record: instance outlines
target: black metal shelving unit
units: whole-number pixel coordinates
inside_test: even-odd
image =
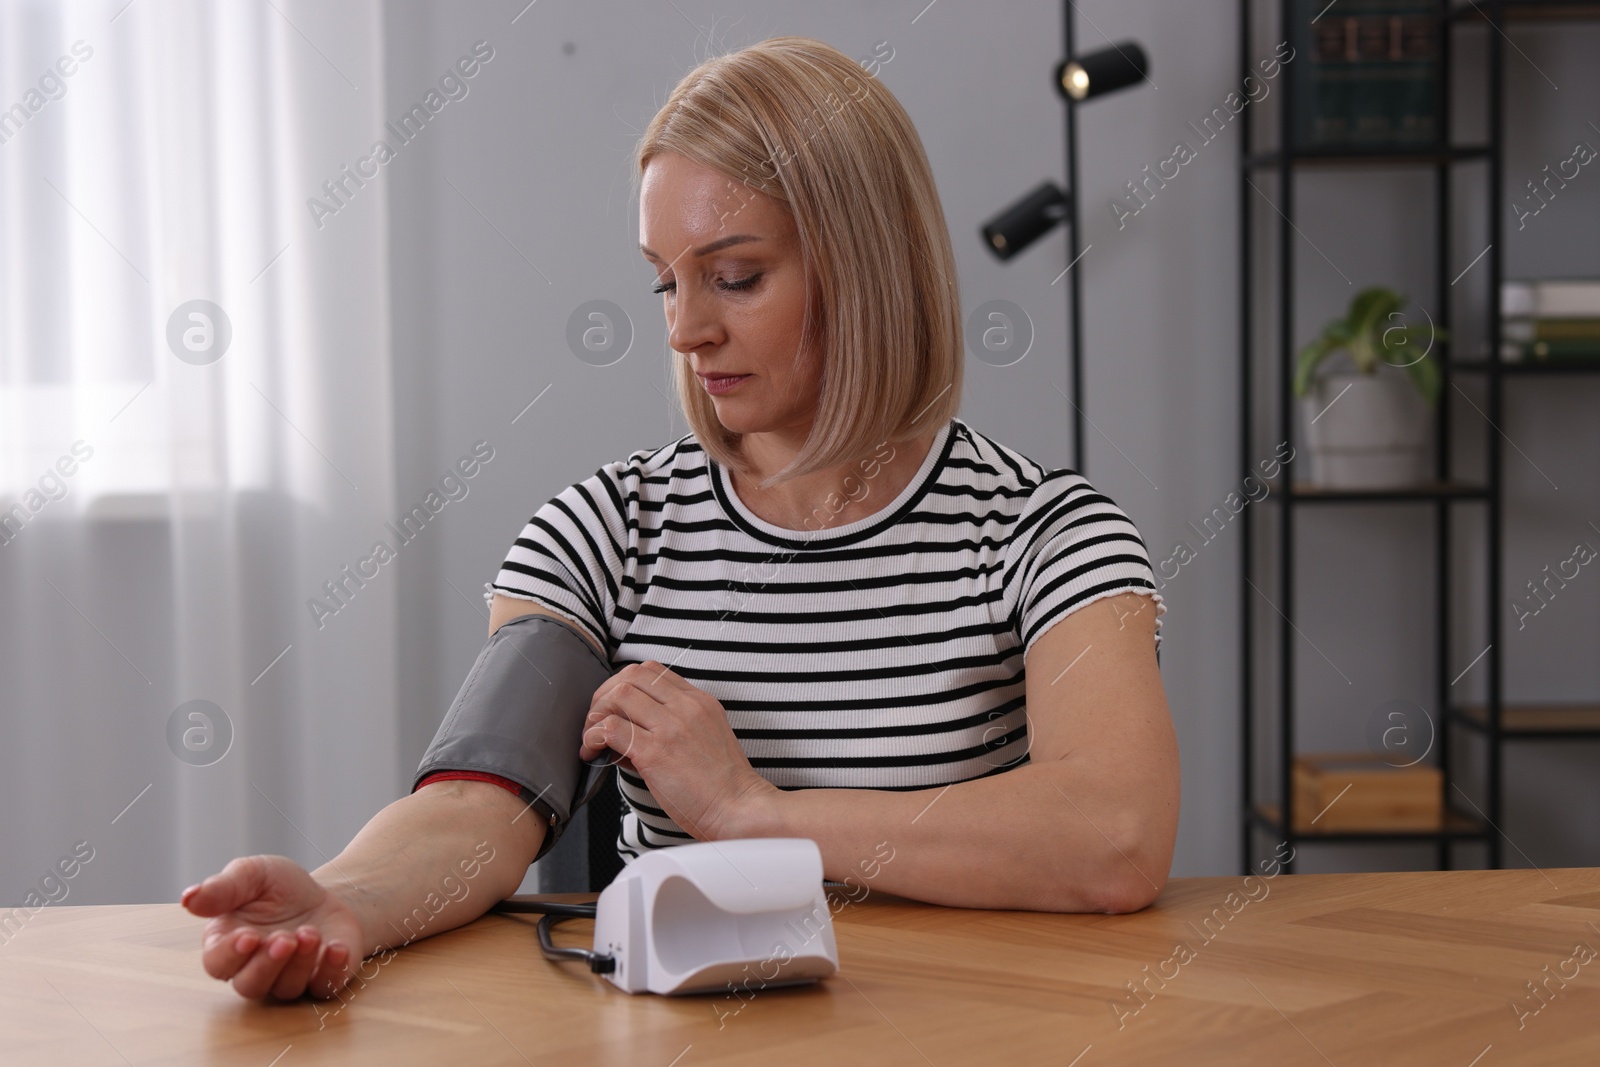
[[[1503,382],[1549,377],[1586,376],[1600,373],[1600,364],[1572,362],[1505,362],[1500,356],[1503,217],[1498,209],[1505,191],[1503,167],[1505,26],[1523,22],[1600,22],[1600,4],[1586,0],[1472,0],[1452,5],[1446,0],[1451,31],[1476,26],[1488,34],[1490,165],[1488,194],[1491,199],[1488,309],[1486,335],[1490,340],[1487,358],[1451,360],[1446,371],[1477,376],[1486,383],[1487,419],[1495,428],[1504,425]],[[1489,866],[1501,867],[1501,832],[1504,792],[1504,744],[1509,741],[1536,741],[1600,739],[1600,704],[1505,704],[1502,691],[1502,595],[1504,459],[1500,433],[1491,432],[1489,439],[1489,632],[1487,701],[1480,705],[1442,703],[1441,744],[1447,746],[1450,727],[1460,727],[1482,737],[1487,746],[1486,815],[1494,830],[1489,842]],[[1441,847],[1441,866],[1448,856]]]
[[[1435,483],[1400,491],[1336,491],[1286,483],[1265,499],[1276,506],[1275,554],[1265,569],[1276,571],[1277,601],[1258,613],[1257,518],[1253,513],[1241,527],[1241,639],[1242,864],[1249,873],[1256,830],[1286,842],[1369,843],[1392,841],[1433,843],[1439,868],[1450,868],[1452,843],[1475,840],[1487,844],[1489,867],[1500,867],[1504,741],[1600,737],[1600,706],[1504,706],[1502,698],[1503,461],[1501,437],[1503,380],[1600,373],[1595,364],[1506,363],[1500,357],[1503,228],[1502,224],[1505,25],[1523,20],[1600,19],[1600,3],[1553,0],[1436,0],[1441,29],[1441,138],[1446,142],[1427,150],[1297,151],[1293,149],[1294,83],[1287,71],[1278,86],[1277,144],[1256,145],[1252,120],[1241,123],[1239,210],[1241,222],[1239,311],[1241,324],[1239,462],[1248,471],[1254,460],[1257,380],[1255,214],[1273,176],[1276,231],[1276,343],[1263,346],[1276,361],[1275,380],[1260,380],[1272,389],[1276,440],[1292,440],[1291,368],[1294,360],[1295,174],[1308,168],[1430,167],[1434,173],[1435,269],[1433,303],[1450,326],[1452,272],[1452,175],[1457,166],[1486,165],[1485,206],[1490,246],[1485,255],[1487,357],[1455,359],[1443,340],[1435,346],[1447,399],[1456,374],[1474,376],[1484,384],[1486,477],[1481,484],[1457,482],[1453,471],[1450,400],[1441,400],[1435,426]],[[1295,751],[1295,527],[1301,507],[1427,507],[1433,517],[1436,645],[1434,707],[1441,709],[1436,746],[1445,795],[1442,825],[1427,831],[1308,832],[1296,829],[1292,768]],[[1485,525],[1486,697],[1482,706],[1451,705],[1452,529],[1456,504],[1477,508]],[[1451,58],[1456,34],[1485,23],[1487,144],[1451,144]],[[1277,803],[1257,795],[1257,614],[1269,622],[1276,616]],[[1481,735],[1487,746],[1484,805],[1480,809],[1453,781],[1451,727]],[[1258,45],[1255,15],[1277,7],[1279,39],[1290,37],[1293,0],[1239,0],[1240,73],[1250,76]]]

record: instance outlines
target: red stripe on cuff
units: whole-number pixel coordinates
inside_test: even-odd
[[[522,788],[518,783],[497,775],[484,772],[462,770],[458,771],[440,771],[429,775],[416,785],[417,789],[438,781],[461,779],[487,782],[504,787],[520,798]]]

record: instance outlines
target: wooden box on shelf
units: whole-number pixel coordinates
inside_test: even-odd
[[[1438,768],[1427,763],[1397,768],[1373,752],[1305,754],[1296,757],[1292,766],[1295,795],[1295,831],[1304,833],[1362,831],[1434,830],[1440,826],[1442,815],[1442,775]]]

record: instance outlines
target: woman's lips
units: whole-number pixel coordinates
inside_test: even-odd
[[[722,395],[733,389],[751,375],[728,375],[698,374],[706,391],[713,395]]]

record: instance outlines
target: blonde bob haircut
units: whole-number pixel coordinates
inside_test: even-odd
[[[906,440],[943,425],[959,409],[963,357],[961,315],[953,252],[932,172],[913,122],[897,99],[858,63],[820,40],[783,35],[707,60],[685,76],[650,123],[636,148],[635,186],[656,154],[673,153],[717,171],[744,187],[739,196],[768,195],[782,203],[796,223],[807,284],[806,310],[797,355],[814,349],[821,357],[821,383],[813,425],[801,451],[761,487],[857,460],[886,441]],[[695,436],[712,459],[748,475],[740,454],[742,436],[723,427],[683,353],[673,359],[677,395]]]

